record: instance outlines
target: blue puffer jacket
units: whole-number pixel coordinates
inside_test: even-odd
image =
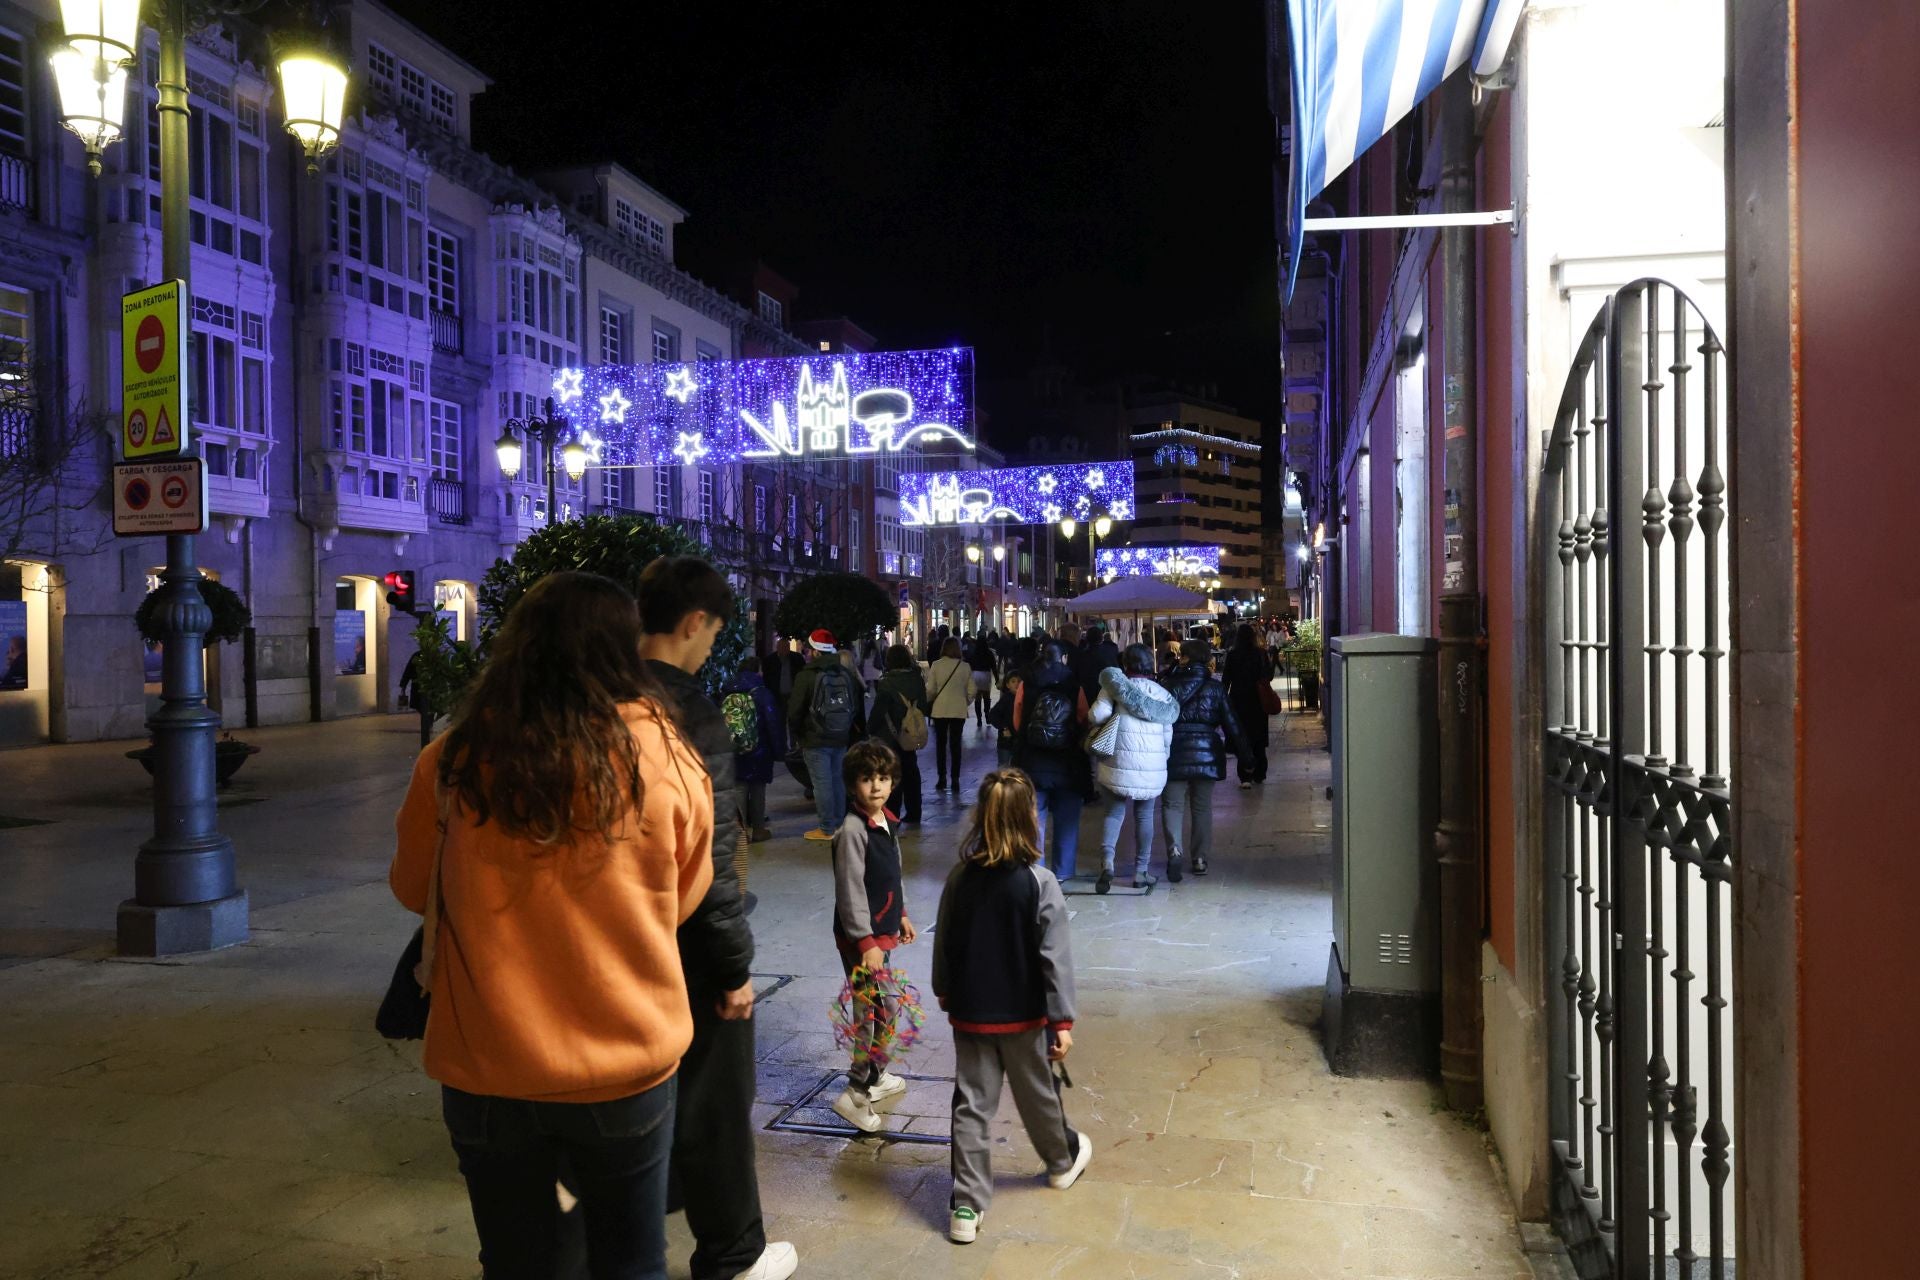
[[[1240,726],[1221,683],[1211,678],[1205,665],[1181,663],[1165,676],[1165,685],[1181,709],[1174,730],[1168,770],[1170,780],[1222,780],[1226,775],[1226,756],[1229,750],[1238,757],[1245,749],[1240,737]]]
[[[1090,720],[1097,726],[1117,716],[1120,726],[1113,756],[1096,758],[1096,774],[1101,787],[1131,799],[1157,798],[1165,789],[1174,724],[1179,716],[1179,706],[1169,692],[1149,675],[1128,677],[1116,666],[1100,672],[1101,693],[1090,711]]]

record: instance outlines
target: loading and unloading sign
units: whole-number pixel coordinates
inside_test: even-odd
[[[187,448],[185,388],[182,357],[186,331],[187,290],[181,281],[169,281],[123,295],[122,320],[122,458],[177,456]]]

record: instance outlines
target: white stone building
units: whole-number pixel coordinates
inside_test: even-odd
[[[518,479],[502,481],[492,447],[506,421],[540,414],[557,364],[737,358],[750,331],[752,354],[804,354],[804,344],[672,265],[673,230],[687,213],[615,164],[522,179],[471,147],[470,106],[489,79],[373,0],[341,7],[352,81],[342,142],[312,177],[280,119],[263,35],[238,21],[201,30],[189,48],[193,243],[189,418],[209,474],[211,526],[197,546],[202,567],[249,602],[255,634],[209,651],[210,696],[232,727],[393,709],[415,619],[385,604],[387,572],[411,571],[421,600],[451,612],[460,635],[473,633],[478,584],[489,566],[547,520],[543,457],[532,441]],[[43,33],[58,15],[50,0],[0,0],[0,345],[11,389],[0,445],[12,457],[79,416],[117,414],[119,296],[159,277],[158,155],[153,106],[157,51],[150,32],[123,139],[107,149],[100,179],[88,179],[79,144],[60,127]],[[0,646],[24,647],[21,676],[0,680],[0,744],[138,736],[157,691],[131,618],[163,558],[161,539],[110,539],[103,479],[112,443],[92,429],[56,486],[42,485],[0,533]],[[742,587],[743,483],[735,467],[590,472],[580,484],[560,479],[558,516],[597,510],[646,511],[682,521],[713,544]]]

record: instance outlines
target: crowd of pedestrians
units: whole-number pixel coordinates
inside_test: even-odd
[[[819,823],[806,838],[833,842],[834,949],[868,1012],[836,1111],[862,1132],[881,1127],[876,1105],[908,1088],[876,1052],[896,1011],[883,981],[889,952],[917,940],[901,877],[899,834],[924,814],[919,751],[934,744],[937,792],[961,790],[960,735],[969,716],[995,730],[1000,766],[985,776],[938,908],[932,988],[955,1029],[951,1240],[975,1240],[991,1196],[990,1122],[1007,1085],[1053,1188],[1069,1188],[1091,1161],[1092,1144],[1067,1123],[1060,1092],[1072,1043],[1073,979],[1062,881],[1074,875],[1082,807],[1103,805],[1100,893],[1108,892],[1128,819],[1134,832],[1133,885],[1149,886],[1156,826],[1165,824],[1169,879],[1208,870],[1212,790],[1234,754],[1243,788],[1266,777],[1265,637],[1243,627],[1217,681],[1211,644],[1190,638],[1167,660],[1140,643],[1121,651],[1100,628],[1027,638],[935,634],[924,663],[904,644],[856,651],[825,630],[739,667],[716,704],[697,678],[735,607],[731,589],[706,560],[676,556],[650,564],[635,595],[593,573],[554,573],[531,588],[504,621],[485,667],[445,733],[422,750],[401,810],[390,884],[401,903],[424,916],[425,1070],[442,1085],[442,1111],[468,1192],[486,1277],[665,1277],[665,1215],[686,1212],[694,1280],[786,1280],[800,1265],[792,1244],[767,1240],[754,1163],[753,939],[734,857],[748,841],[769,839],[765,790],[782,760],[805,784]]]

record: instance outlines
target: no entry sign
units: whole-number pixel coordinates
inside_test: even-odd
[[[203,459],[193,458],[118,463],[114,469],[114,530],[117,535],[130,537],[202,532],[207,526],[208,518]]]
[[[181,363],[186,331],[187,290],[180,281],[171,281],[123,295],[122,323],[122,457],[179,456],[187,445],[185,387]]]

